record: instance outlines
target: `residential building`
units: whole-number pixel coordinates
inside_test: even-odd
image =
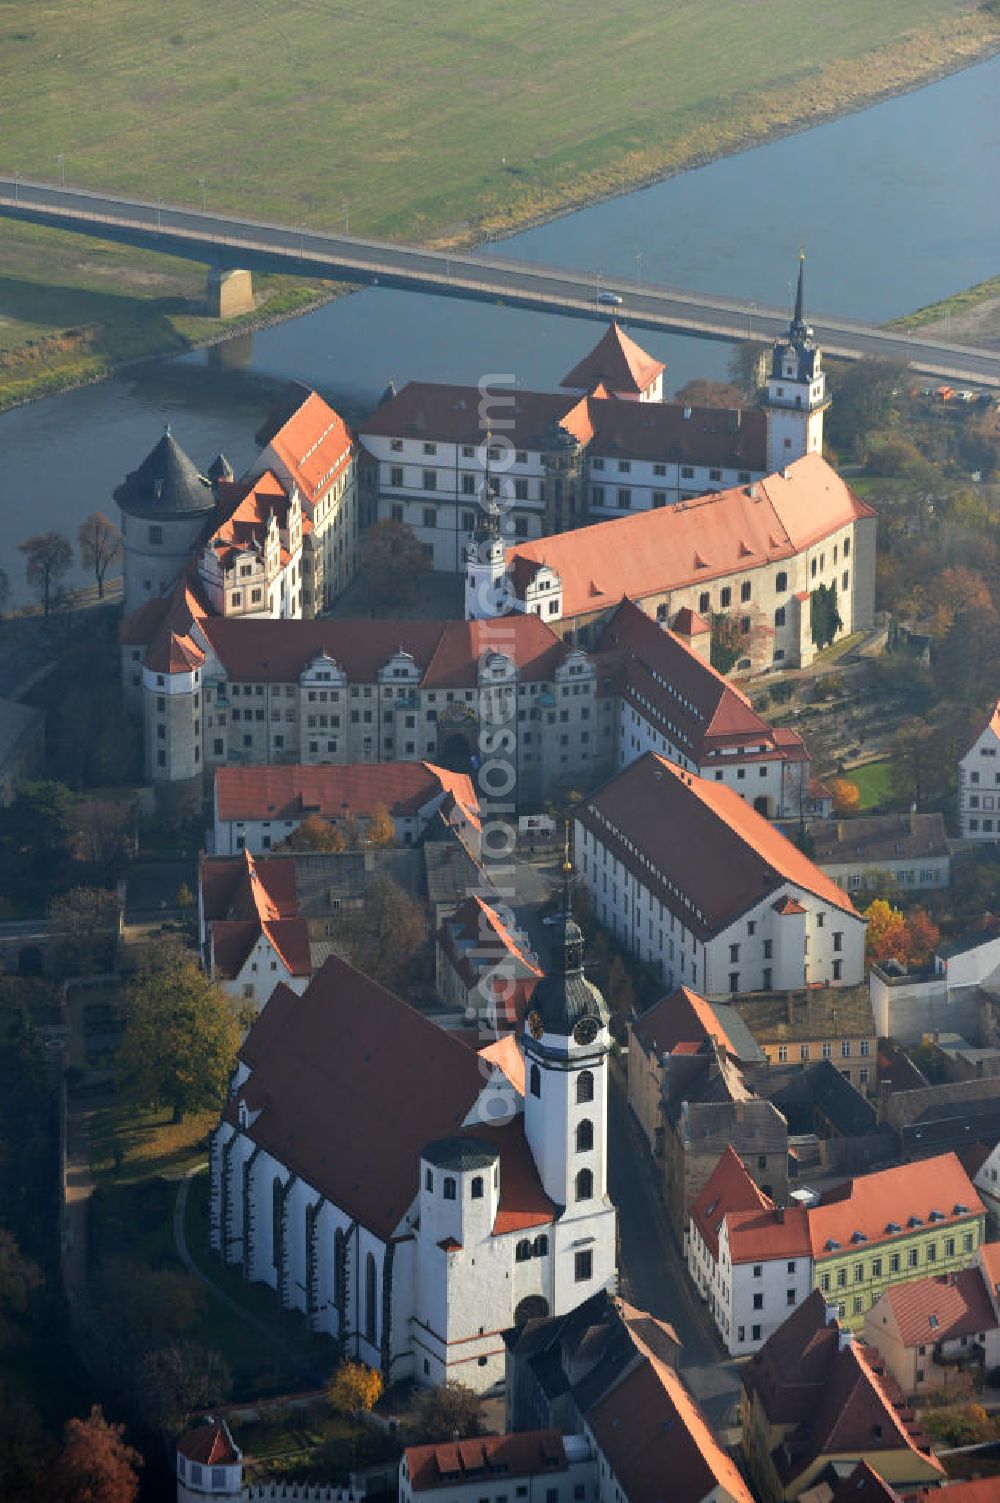
[[[617,768],[623,769],[650,750],[705,779],[726,784],[768,818],[812,815],[817,795],[805,742],[797,732],[784,728],[772,729],[753,708],[746,695],[709,665],[697,644],[708,644],[708,631],[700,617],[685,609],[675,618],[673,629],[654,621],[633,602],[625,598],[598,637],[595,654],[601,671],[611,671],[618,710],[615,746]]]
[[[436,940],[436,979],[438,993],[447,1004],[460,1008],[466,1018],[495,1034],[522,1026],[543,971],[525,936],[517,931],[509,908],[502,915],[500,908],[476,894],[466,899],[438,928]]]
[[[862,1092],[875,1090],[877,1082],[877,1037],[868,988],[863,984],[848,986],[814,985],[801,989],[741,998],[733,1005],[770,1064],[808,1066],[825,1060],[835,1065],[842,1075]]]
[[[877,815],[810,823],[806,829],[813,844],[812,859],[846,892],[863,894],[876,888],[880,878],[889,877],[904,892],[946,888],[950,882],[950,851],[943,817],[940,813],[920,814],[912,811],[908,814]]]
[[[878,1349],[886,1367],[904,1393],[911,1396],[947,1390],[972,1367],[988,1373],[1000,1364],[1000,1301],[996,1290],[1000,1276],[1000,1243],[980,1245],[975,1266],[952,1273],[927,1277],[887,1288],[867,1314],[863,1325],[865,1342]]]
[[[991,709],[958,763],[958,808],[959,832],[963,839],[990,842],[1000,839],[1000,700]]]
[[[381,806],[393,820],[396,842],[405,845],[419,843],[450,793],[454,796],[453,816],[474,839],[478,833],[477,800],[469,775],[454,773],[426,761],[314,766],[295,765],[218,767],[214,773],[213,848],[217,855],[233,855],[244,848],[258,854],[283,844],[306,818],[315,818],[362,842],[372,813]]]
[[[973,1183],[986,1209],[988,1226],[994,1235],[1000,1233],[1000,1141],[988,1152],[973,1174]]]
[[[840,1326],[820,1294],[815,1292],[796,1309],[743,1368],[742,1445],[754,1485],[765,1503],[782,1503],[801,1497],[832,1465],[841,1475],[861,1461],[891,1487],[908,1492],[921,1485],[941,1485],[946,1475],[897,1386],[885,1371],[878,1355]]]
[[[729,1148],[695,1202],[689,1220],[688,1267],[731,1353],[754,1351],[806,1292],[817,1288],[845,1326],[859,1330],[886,1287],[932,1274],[956,1272],[972,1265],[984,1235],[984,1208],[954,1153],[854,1177],[821,1196],[803,1194],[792,1206],[780,1207],[755,1184],[739,1156]]]
[[[241,1046],[229,1100],[211,1140],[211,1243],[224,1260],[275,1289],[282,1305],[304,1311],[312,1327],[338,1337],[345,1353],[380,1369],[387,1379],[433,1384],[455,1379],[484,1392],[504,1377],[503,1332],[532,1314],[564,1313],[615,1280],[616,1216],[606,1188],[607,1057],[611,1042],[602,997],[582,976],[583,940],[577,925],[565,916],[554,937],[554,964],[536,989],[521,1042],[525,1069],[523,1096],[510,1077],[518,1072],[491,1062],[337,957],[329,957],[300,998],[283,985],[275,990]]]
[[[685,608],[707,621],[717,615],[731,615],[748,646],[734,666],[738,674],[809,665],[817,652],[812,611],[820,588],[832,594],[841,623],[838,635],[863,630],[872,623],[874,608],[875,517],[871,508],[857,497],[818,453],[810,453],[761,479],[688,501],[513,544],[507,552],[513,610],[538,615],[581,646],[593,643],[625,594],[652,618],[669,623]]]
[[[798,989],[816,982],[842,989],[856,985],[863,977],[865,924],[847,895],[731,788],[682,770],[656,753],[647,752],[578,805],[575,821],[576,869],[596,917],[639,959],[656,967],[668,988],[685,985],[711,999],[751,992]]]
[[[754,1093],[734,1063],[720,1059],[717,1069],[710,1059],[708,1067],[686,1084],[678,1084],[664,1098],[665,1129],[663,1155],[663,1177],[666,1206],[678,1241],[683,1245],[688,1232],[692,1207],[717,1165],[720,1156],[733,1149],[764,1194],[785,1198],[788,1193],[788,1122],[776,1105]]]
[[[587,1496],[601,1503],[655,1503],[664,1497],[664,1479],[669,1479],[670,1503],[752,1503],[752,1494],[733,1461],[721,1447],[676,1370],[678,1346],[673,1330],[641,1311],[601,1295],[562,1319],[530,1320],[523,1328],[509,1333],[506,1394],[509,1423],[534,1423],[529,1416],[540,1414],[565,1433],[583,1436],[595,1461],[595,1480]]]
[[[251,1003],[258,1013],[279,983],[300,995],[314,972],[308,922],[299,914],[294,861],[277,859],[257,861],[248,849],[235,859],[200,858],[198,891],[199,943],[208,974],[235,998]]]
[[[479,1503],[486,1488],[490,1497],[495,1486],[528,1503],[570,1503],[592,1495],[598,1469],[588,1442],[581,1436],[562,1436],[556,1429],[479,1437],[405,1448],[399,1464],[399,1503],[417,1503],[434,1498],[435,1503]]]
[[[305,579],[304,538],[312,536],[312,521],[304,516],[299,493],[294,487],[289,494],[271,470],[239,484],[222,479],[216,483],[215,493],[223,518],[197,555],[197,581],[211,614],[233,617],[300,618],[315,611],[304,611]]]

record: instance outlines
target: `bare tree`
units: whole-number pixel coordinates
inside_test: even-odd
[[[30,537],[19,545],[19,549],[26,557],[26,576],[28,584],[36,591],[42,600],[45,618],[49,616],[53,591],[72,564],[73,558],[71,545],[65,536],[57,532],[49,532]]]
[[[78,532],[81,561],[84,568],[93,570],[98,588],[99,599],[103,599],[105,574],[110,565],[121,556],[123,544],[121,534],[110,519],[99,511],[95,511],[82,522]]]

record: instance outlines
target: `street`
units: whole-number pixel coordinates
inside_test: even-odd
[[[642,1135],[627,1106],[621,1070],[613,1064],[609,1084],[609,1192],[618,1209],[620,1249],[619,1290],[625,1299],[672,1325],[683,1344],[681,1367],[685,1380],[716,1430],[735,1426],[740,1391],[739,1364],[724,1353],[706,1309],[694,1291],[657,1190],[658,1168],[650,1157]]]

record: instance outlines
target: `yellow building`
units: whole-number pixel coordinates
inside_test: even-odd
[[[877,1037],[867,983],[852,987],[812,987],[797,991],[758,995],[733,1001],[738,1013],[770,1064],[807,1066],[821,1060],[830,1060],[851,1083],[863,1092],[876,1088]]]

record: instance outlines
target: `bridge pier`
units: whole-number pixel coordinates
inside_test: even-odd
[[[253,311],[254,301],[252,278],[251,272],[243,269],[225,270],[213,267],[208,271],[207,288],[207,298],[210,315],[216,318],[226,319]]]

